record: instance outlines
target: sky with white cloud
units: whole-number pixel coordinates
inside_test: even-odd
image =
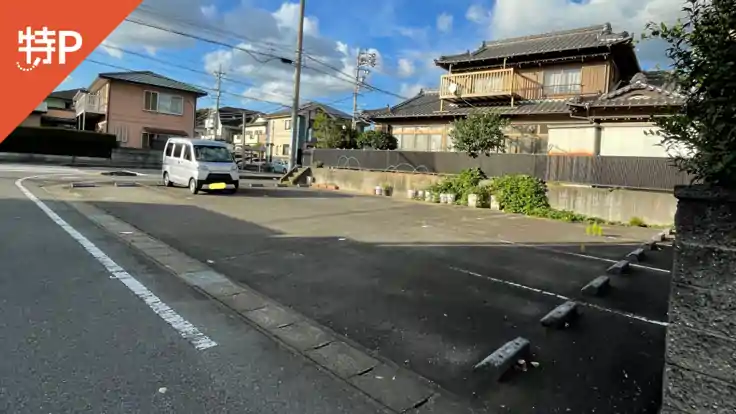
[[[610,22],[615,31],[628,31],[638,36],[648,21],[675,21],[683,5],[683,0],[373,0],[365,4],[334,0],[306,0],[306,16],[304,24],[304,65],[301,94],[302,100],[316,100],[330,104],[347,112],[351,112],[356,58],[359,49],[376,54],[376,62],[365,81],[383,91],[360,90],[359,109],[369,109],[394,104],[417,93],[420,89],[436,87],[442,72],[432,61],[439,56],[476,49],[482,41]],[[217,85],[213,72],[223,71],[221,104],[267,111],[278,110],[291,101],[294,67],[281,58],[294,59],[299,13],[298,0],[144,0],[141,6],[62,84],[59,89],[89,86],[97,73],[130,70],[150,70],[193,85],[212,89]],[[637,44],[637,51],[643,67],[666,66],[662,45],[655,42]],[[214,92],[197,105],[204,107],[214,105]]]

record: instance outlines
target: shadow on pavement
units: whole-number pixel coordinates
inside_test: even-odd
[[[637,268],[625,276],[611,276],[613,288],[608,296],[593,299],[580,297],[580,288],[604,272],[609,263],[550,251],[505,244],[370,244],[342,238],[295,237],[194,206],[126,203],[98,201],[92,203],[200,261],[210,261],[212,268],[273,298],[366,347],[430,379],[485,412],[532,413],[576,412],[656,413],[659,407],[662,381],[665,327],[620,314],[626,311],[661,321],[666,320],[669,274]],[[471,367],[507,341],[520,336],[530,339],[535,367],[512,373],[499,383],[473,372]],[[582,318],[566,330],[546,330],[538,320],[565,299],[531,290],[526,287],[586,301],[610,310],[582,307]],[[587,254],[620,259],[632,246],[587,244]],[[573,250],[581,246],[557,245],[549,248]],[[313,192],[302,192],[299,196],[315,196]],[[246,192],[238,196],[254,197]]]

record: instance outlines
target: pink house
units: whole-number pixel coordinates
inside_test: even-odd
[[[149,71],[132,72],[101,73],[87,91],[79,91],[74,98],[74,105],[78,129],[109,133],[115,135],[121,147],[152,149],[163,149],[167,138],[171,136],[194,137],[197,99],[208,94],[204,91],[186,84]]]

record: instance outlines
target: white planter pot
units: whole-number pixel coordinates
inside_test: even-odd
[[[475,208],[479,207],[479,198],[477,194],[469,194],[467,200],[469,208],[470,207]]]
[[[445,200],[446,204],[454,204],[456,196],[455,194],[446,194],[446,196]]]
[[[423,190],[418,190],[417,193],[416,198],[421,199],[421,200],[425,199],[425,191]]]
[[[442,204],[446,204],[447,200],[447,194],[445,193],[441,193],[439,196],[439,202]]]
[[[383,188],[379,186],[376,186],[374,190],[374,194],[378,196],[384,195],[383,194]]]
[[[407,190],[407,198],[412,199],[413,199],[417,197],[417,191],[412,189],[408,189],[410,190]]]
[[[491,196],[489,200],[491,210],[500,210],[500,207],[497,199],[495,196]]]

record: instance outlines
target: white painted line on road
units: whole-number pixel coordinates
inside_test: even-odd
[[[135,174],[137,176],[146,176],[149,174],[128,170],[122,170],[122,172],[131,174]]]
[[[124,285],[141,299],[159,316],[177,331],[181,336],[187,340],[198,350],[204,350],[218,345],[189,322],[183,318],[114,261],[88,239],[70,225],[22,185],[24,180],[32,178],[39,178],[40,176],[20,178],[15,183],[24,195],[33,202],[53,221],[63,229],[111,273],[112,277],[121,281]]]
[[[553,297],[565,301],[574,301],[580,305],[592,308],[601,311],[616,314],[628,318],[638,320],[644,322],[661,326],[668,326],[670,323],[654,320],[630,313],[617,310],[577,300],[551,292],[513,282],[484,275],[468,270],[450,266],[450,269],[461,273],[493,282]]]
[[[619,262],[619,260],[614,260],[601,257],[578,253],[534,245],[498,239],[499,242],[511,245],[514,245],[539,250],[562,254],[587,259],[600,261],[613,264]],[[670,273],[670,270],[647,266],[644,265],[631,263],[631,267],[639,268],[664,273]]]

